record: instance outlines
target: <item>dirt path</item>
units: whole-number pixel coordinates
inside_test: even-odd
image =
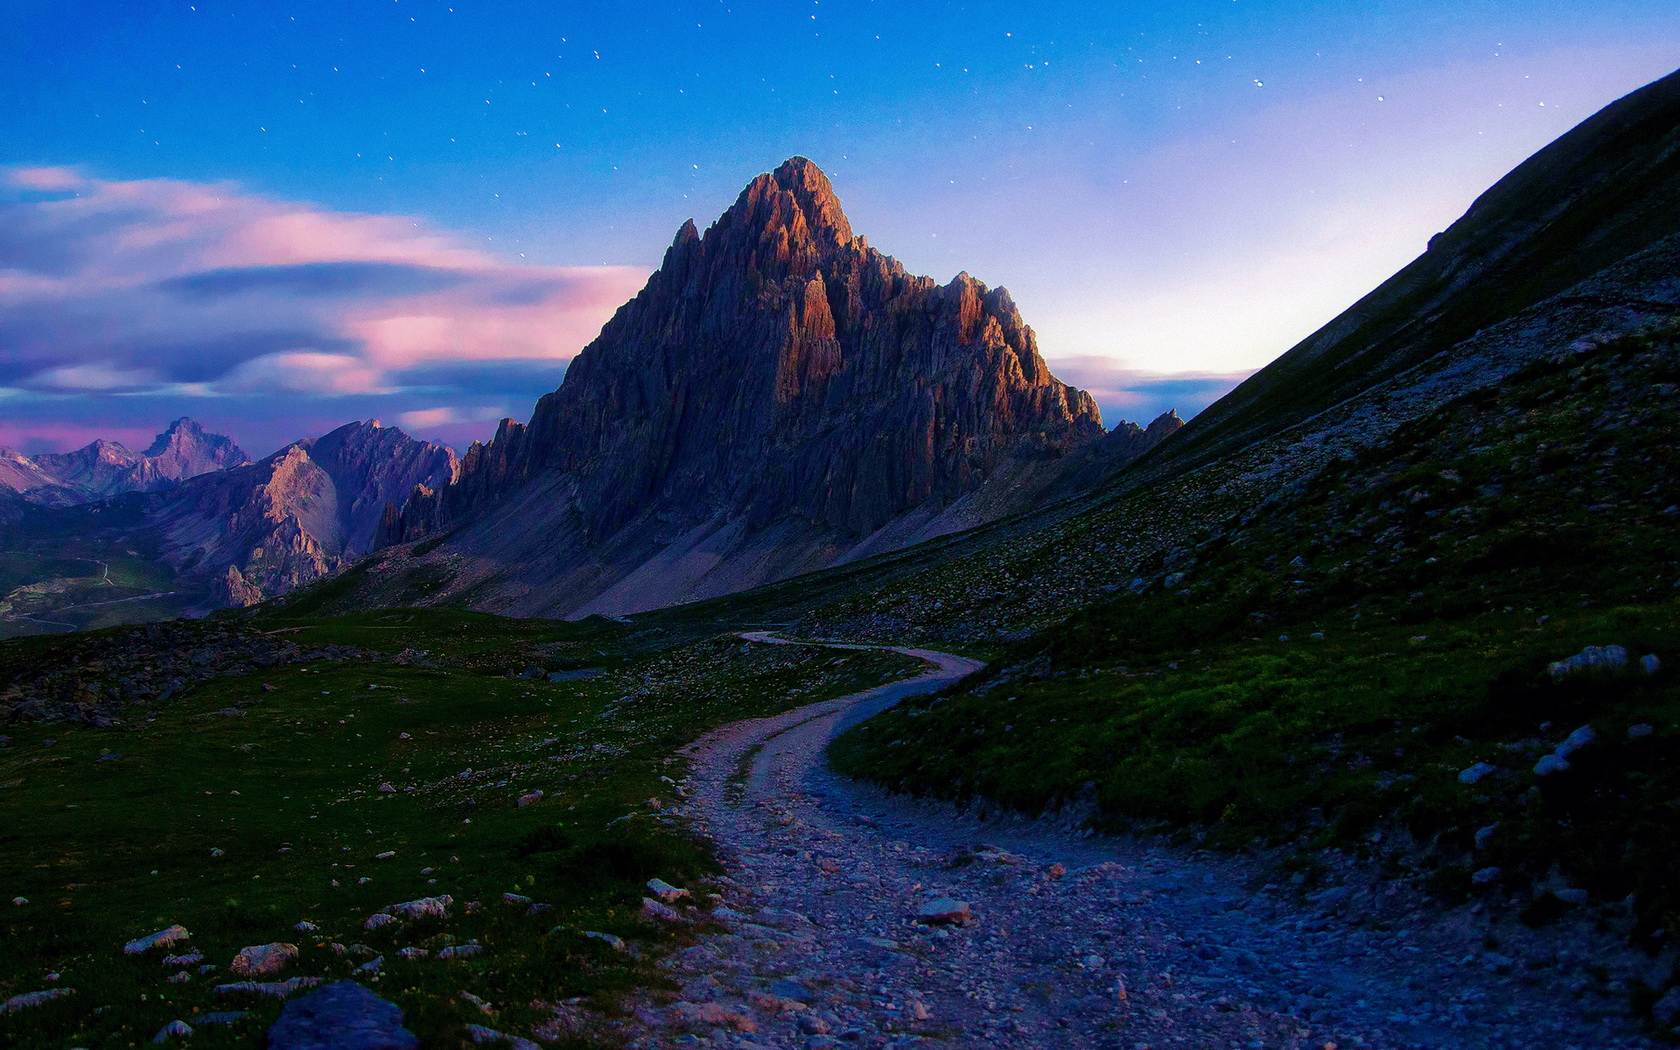
[[[1012,819],[983,823],[945,806],[889,798],[831,774],[821,759],[827,742],[843,728],[908,696],[936,690],[981,666],[977,661],[930,651],[898,649],[932,665],[922,677],[713,732],[689,747],[688,816],[716,845],[729,873],[717,912],[727,928],[666,961],[682,998],[639,1006],[622,1036],[630,1046],[1066,1048],[1323,1048],[1327,1047],[1538,1048],[1649,1047],[1615,1009],[1586,989],[1566,953],[1539,967],[1495,953],[1456,913],[1416,914],[1411,928],[1338,917],[1334,892],[1309,909],[1275,886],[1260,886],[1250,864],[1126,840],[1082,838],[1074,828]],[[946,925],[917,921],[918,912],[936,900],[966,904],[970,918]]]

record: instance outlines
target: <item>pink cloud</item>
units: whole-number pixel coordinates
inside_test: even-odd
[[[477,270],[477,280],[459,288],[400,302],[370,305],[362,314],[346,318],[345,331],[363,344],[368,359],[385,367],[403,367],[433,360],[569,359],[593,338],[618,306],[636,294],[648,278],[646,270],[632,267],[548,268],[518,268],[520,279],[547,285],[539,301],[525,305],[485,301],[485,289],[509,274],[504,270]]]
[[[139,405],[155,403],[159,424],[182,412],[247,420],[256,447],[300,421],[339,413],[389,416],[447,410],[435,427],[485,429],[512,406],[517,414],[560,379],[562,367],[647,279],[643,266],[541,267],[501,260],[416,217],[344,213],[255,194],[233,183],[100,179],[73,168],[0,168],[0,187],[57,196],[0,198],[0,240],[7,252],[0,274],[0,388],[17,390],[7,401],[31,433],[76,441],[83,431],[67,424],[100,418],[131,420]]]

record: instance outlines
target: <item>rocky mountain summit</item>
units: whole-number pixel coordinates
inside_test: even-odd
[[[175,420],[144,452],[135,452],[117,442],[100,439],[69,453],[51,453],[30,457],[9,448],[0,448],[0,490],[9,490],[32,502],[53,506],[69,506],[126,493],[161,491],[197,475],[237,466],[248,461],[246,453],[228,437],[206,432],[199,423],[185,417]]]
[[[0,597],[0,613],[9,621],[63,627],[100,625],[74,610],[121,612],[125,622],[249,605],[331,574],[369,552],[381,523],[416,486],[443,487],[455,477],[459,462],[451,448],[418,440],[374,420],[348,424],[320,437],[298,441],[260,461],[199,473],[160,491],[133,491],[94,501],[62,505],[29,499],[30,492],[0,492],[0,536],[25,573],[37,564],[72,566],[87,577],[39,579]],[[208,442],[195,425],[183,420],[128,469],[130,481],[192,469],[217,456],[244,456],[224,438]],[[97,443],[84,461],[116,462],[113,443]],[[119,563],[119,581],[112,580],[110,564]]]
[[[320,437],[296,442],[260,462],[193,480],[147,510],[148,526],[161,534],[165,560],[179,571],[208,576],[217,606],[245,606],[320,578],[368,552],[387,506],[418,486],[444,486],[454,478],[458,465],[453,449],[418,440],[373,420],[348,424]]]
[[[1011,297],[962,272],[946,285],[916,275],[854,234],[827,177],[808,159],[795,158],[755,180],[703,236],[690,221],[680,228],[659,269],[572,363],[562,387],[540,400],[528,425],[505,420],[492,442],[469,450],[455,486],[415,494],[386,532],[388,541],[442,540],[391,552],[366,578],[369,602],[469,600],[474,606],[524,614],[623,613],[713,595],[898,548],[1025,509],[1057,483],[1079,449],[1113,469],[1174,428],[1168,423],[1107,438],[1092,398],[1052,377]],[[418,561],[428,581],[446,576],[440,591],[404,584]]]

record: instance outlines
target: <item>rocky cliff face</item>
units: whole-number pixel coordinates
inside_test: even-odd
[[[16,492],[29,501],[52,506],[67,506],[131,492],[161,491],[191,477],[240,465],[249,458],[230,438],[206,432],[199,423],[184,417],[172,423],[143,454],[135,452],[116,442],[99,439],[73,452],[44,454],[31,458],[9,449],[0,449],[0,488]]]
[[[467,452],[457,484],[412,498],[383,538],[406,541],[455,530],[436,557],[466,564],[445,593],[473,588],[485,607],[528,613],[623,612],[726,591],[835,562],[886,533],[896,545],[977,522],[950,509],[984,507],[981,517],[1010,513],[1050,482],[1067,454],[1104,438],[1094,401],[1051,376],[1009,294],[961,273],[946,285],[915,275],[853,233],[827,178],[809,161],[797,158],[754,180],[703,237],[690,221],[680,229],[659,270],[572,363],[562,387],[539,402],[529,425],[505,421],[492,441]],[[992,478],[1011,477],[1014,499],[975,499]]]
[[[318,579],[367,552],[388,504],[418,486],[444,487],[454,478],[458,463],[451,448],[415,440],[396,428],[383,428],[376,420],[349,424],[321,437],[297,442],[260,462],[195,478],[170,493],[147,513],[148,524],[162,534],[164,558],[177,572],[206,579],[218,603],[246,606]]]

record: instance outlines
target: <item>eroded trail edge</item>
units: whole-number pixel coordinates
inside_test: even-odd
[[[845,728],[909,697],[936,691],[983,667],[977,660],[925,649],[789,641],[760,631],[740,637],[760,644],[818,644],[838,649],[890,648],[928,663],[922,676],[713,731],[682,750],[691,763],[684,811],[697,833],[710,838],[728,874],[719,879],[718,927],[662,963],[681,990],[677,997],[650,997],[635,1006],[621,1033],[629,1046],[852,1047],[1162,1048],[1568,1047],[1649,1045],[1614,1008],[1589,1009],[1565,965],[1529,967],[1472,944],[1480,937],[1462,915],[1417,912],[1415,929],[1345,920],[1335,912],[1343,896],[1306,906],[1242,861],[1124,839],[1090,838],[1071,822],[978,819],[948,806],[890,797],[835,775],[822,759],[828,742]]]

